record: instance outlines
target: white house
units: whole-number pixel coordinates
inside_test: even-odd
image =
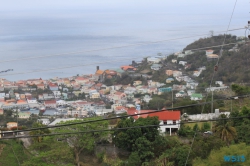
[[[215,84],[217,84],[221,86],[223,86],[223,82],[221,81],[215,81]]]
[[[199,69],[198,71],[194,71],[193,74],[193,76],[198,77],[200,76],[201,72]]]
[[[177,63],[177,60],[176,59],[172,59],[172,63]]]
[[[147,57],[147,62],[152,63],[158,63],[162,60],[159,58],[153,57],[149,57],[148,59]]]
[[[176,98],[186,97],[184,96],[188,95],[183,91],[181,91],[175,94]]]
[[[66,105],[66,101],[64,100],[58,100],[57,102],[56,100],[56,105],[59,105],[57,106],[62,105]]]
[[[42,123],[43,125],[47,125],[51,122],[50,121],[49,119],[38,119],[38,122]]]
[[[170,137],[172,134],[176,135],[178,130],[179,130],[180,126],[180,120],[181,114],[180,116],[180,111],[171,111],[165,110],[167,111],[157,112],[158,111],[152,110],[136,110],[136,108],[130,108],[129,110],[128,108],[127,114],[136,116],[131,116],[136,120],[141,117],[144,118],[149,117],[147,116],[152,117],[157,116],[160,122],[160,126],[161,125],[159,129],[161,133],[165,133],[170,134]],[[140,113],[142,113],[153,112],[154,111],[154,113],[139,115],[135,115]]]
[[[59,91],[54,90],[56,91],[52,91],[55,97],[56,98],[60,98],[61,96],[61,92]]]
[[[151,101],[152,99],[149,95],[145,95],[143,98],[143,102],[144,101],[147,103],[149,103],[150,99]]]
[[[214,91],[218,91],[225,90],[229,88],[228,86],[223,86],[219,87],[213,87],[209,88],[211,87],[205,89],[205,91],[209,92]]]
[[[186,55],[182,53],[181,53],[176,56],[179,58],[184,58]]]
[[[179,61],[179,65],[185,66],[187,63],[186,61]]]
[[[198,100],[202,100],[202,94],[194,93],[191,95],[191,100],[197,101]]]
[[[194,53],[190,50],[186,50],[185,53],[185,55],[190,55]]]
[[[73,117],[83,117],[81,116],[86,117],[88,113],[88,112],[83,109],[79,108],[78,109],[74,109],[70,110],[67,111],[67,115],[71,115]]]
[[[208,55],[213,54],[214,50],[209,49],[211,50],[206,50],[206,55]]]
[[[180,82],[184,81],[184,77],[182,76],[178,76],[174,78],[179,82]]]
[[[27,103],[30,104],[36,104],[37,103],[37,99],[36,98],[32,98],[28,99],[27,97]]]
[[[9,129],[13,127],[17,127],[17,122],[8,122],[7,124],[7,128],[9,128]]]
[[[126,87],[128,88],[124,89],[124,93],[128,95],[129,94],[134,94],[136,92],[136,88],[134,87]]]
[[[186,83],[186,87],[192,89],[196,89],[196,88],[198,85],[199,84],[193,81],[191,81]]]
[[[182,72],[180,71],[175,70],[174,72],[173,70],[173,77],[182,76]]]
[[[152,70],[160,70],[162,66],[163,65],[157,64],[153,64],[151,67]]]

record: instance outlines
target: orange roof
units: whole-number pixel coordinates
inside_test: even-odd
[[[156,116],[160,119],[158,120],[180,120],[180,111],[170,111],[166,110],[161,112],[157,112],[156,110],[141,110],[140,109],[140,113],[144,113],[151,112],[155,111],[155,112],[150,114],[146,114],[140,115],[141,116],[135,115],[139,113],[139,111],[134,108],[131,108],[127,110],[127,114],[130,115],[134,115],[133,117],[134,119],[138,119],[140,117],[145,118],[149,116],[149,117],[153,117]]]
[[[104,71],[106,74],[110,74],[110,70],[106,70]]]
[[[17,104],[26,103],[28,103],[24,100],[19,100],[18,99]]]
[[[134,67],[130,66],[121,66],[121,69],[126,70],[131,69],[136,70]]]
[[[180,111],[169,111],[165,110],[167,111],[157,112],[149,114],[150,117],[156,116],[160,119],[158,120],[180,120]]]
[[[82,77],[78,77],[74,80],[88,80],[86,78]]]
[[[97,70],[95,74],[100,75],[102,75],[104,71],[102,70]]]
[[[129,109],[123,106],[119,106],[114,109],[119,110],[123,109],[127,110]]]
[[[124,93],[122,92],[117,91],[116,93],[115,91],[115,95],[120,95]]]
[[[9,122],[6,124],[17,124],[17,122]]]
[[[206,50],[206,52],[213,52],[215,50],[208,49],[210,50]]]
[[[98,83],[94,86],[101,87],[103,85],[100,83]]]
[[[56,104],[56,100],[46,100],[48,101],[44,101],[44,104]]]

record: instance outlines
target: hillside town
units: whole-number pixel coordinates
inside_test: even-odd
[[[56,78],[45,80],[41,78],[15,81],[9,81],[5,79],[0,79],[1,84],[0,89],[0,106],[1,108],[0,113],[3,114],[5,110],[12,110],[17,112],[20,119],[28,119],[33,114],[41,115],[40,121],[45,125],[54,124],[59,121],[52,122],[47,118],[42,115],[49,115],[47,110],[53,111],[50,116],[58,116],[66,121],[66,118],[81,118],[95,116],[103,116],[109,113],[113,113],[117,115],[125,113],[131,115],[136,113],[133,109],[144,112],[149,110],[141,110],[135,109],[144,103],[146,106],[152,99],[152,95],[161,95],[165,93],[172,93],[172,101],[176,98],[187,98],[193,101],[201,101],[204,97],[202,93],[198,93],[196,89],[200,83],[194,79],[200,76],[202,72],[206,70],[206,66],[201,66],[192,72],[192,75],[188,75],[186,71],[191,66],[187,62],[182,60],[183,58],[193,54],[193,51],[182,51],[173,54],[174,58],[167,60],[167,56],[164,56],[160,53],[156,56],[145,58],[139,62],[132,61],[132,64],[122,66],[118,69],[111,69],[101,70],[99,66],[96,66],[96,73],[87,75],[79,75],[66,78]],[[134,78],[130,84],[110,84],[109,82],[105,84],[106,80],[113,80],[124,75]],[[206,88],[204,92],[219,91],[229,89],[222,81],[215,81],[216,86],[212,87]],[[165,71],[165,82],[158,82],[152,79],[152,74],[160,70]],[[208,62],[209,61],[216,59],[220,56],[213,54],[214,50],[209,49],[204,52]],[[172,119],[163,119],[161,120],[181,121],[181,112],[177,110],[178,118]],[[219,116],[215,111],[210,113],[211,117],[215,118]],[[199,120],[209,117],[206,115],[200,116],[199,117],[192,120]],[[237,45],[228,51],[238,51]],[[150,68],[142,70],[142,65],[150,67]],[[9,124],[5,125],[9,128]],[[174,112],[168,114],[175,114]],[[138,78],[143,78],[144,80]]]
[[[9,81],[5,79],[0,79],[0,129],[0,139],[18,139],[13,143],[29,153],[39,152],[38,157],[32,157],[39,163],[45,161],[43,154],[47,154],[46,160],[58,155],[62,161],[50,160],[59,165],[63,163],[74,163],[78,165],[107,163],[114,165],[125,163],[137,165],[148,162],[152,165],[159,162],[162,155],[177,153],[174,157],[167,157],[177,165],[184,165],[190,147],[194,146],[192,151],[195,155],[188,160],[190,166],[197,161],[198,165],[203,162],[195,159],[198,157],[212,155],[212,150],[218,148],[238,146],[242,144],[232,144],[233,140],[249,143],[249,136],[242,131],[249,127],[247,119],[243,120],[238,120],[241,116],[245,117],[249,114],[250,110],[246,105],[250,103],[244,99],[250,91],[249,87],[230,83],[223,77],[216,77],[211,83],[207,83],[210,78],[205,76],[218,71],[218,67],[216,63],[223,54],[219,54],[218,49],[209,50],[183,50],[167,56],[160,53],[155,56],[146,57],[139,61],[134,61],[130,64],[121,66],[117,69],[102,69],[98,66],[93,74],[76,75],[71,77],[46,79],[39,78],[15,81]],[[241,37],[238,44],[228,47],[223,50],[237,56],[243,49]],[[226,140],[221,138],[219,130],[226,128],[231,131]],[[34,164],[32,160],[23,159],[22,163],[29,163]],[[210,148],[203,148],[201,152],[196,150],[206,145]],[[230,116],[236,119],[229,122]],[[1,161],[10,162],[3,157]],[[240,137],[236,137],[236,128]],[[59,154],[51,153],[56,150]],[[154,154],[148,156],[143,154]],[[198,55],[200,59],[196,61]]]

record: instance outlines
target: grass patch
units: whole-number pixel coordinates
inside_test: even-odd
[[[20,142],[13,140],[3,140],[5,141],[0,141],[1,146],[2,145],[5,145],[2,152],[0,156],[0,160],[1,166],[3,165],[3,166],[7,165],[12,166],[19,166],[18,159],[21,165],[24,161],[25,161],[29,160],[30,156],[30,155]]]
[[[211,126],[211,122],[197,122],[199,129],[201,129],[204,123],[209,123]],[[188,126],[189,126],[192,130],[193,128],[196,123],[187,123],[183,125]],[[212,124],[213,126],[215,122],[212,122]]]

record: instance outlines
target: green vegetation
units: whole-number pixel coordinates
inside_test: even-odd
[[[58,136],[55,138],[62,140],[64,140],[74,148],[72,148],[75,158],[75,163],[79,165],[79,156],[83,151],[91,153],[93,153],[95,145],[100,142],[105,141],[106,141],[108,132],[93,132],[91,133],[80,133],[72,135],[66,135]],[[108,121],[102,121],[98,122],[92,123],[79,124],[77,125],[64,127],[59,129],[60,128],[56,128],[54,132],[58,133],[73,132],[85,132],[89,130],[100,130],[107,129],[108,125]],[[67,124],[71,123],[82,122],[82,120],[73,120],[75,121],[70,121],[59,123],[62,124]],[[101,118],[99,118],[90,118],[87,120],[97,120]]]
[[[30,132],[30,135],[34,136],[37,135],[49,134],[50,132],[50,130],[48,129],[43,129],[39,130],[34,130]],[[37,128],[46,127],[46,125],[44,125],[41,123],[39,123],[35,122],[32,126],[32,128]],[[42,142],[43,138],[44,137],[37,136],[39,137],[34,137],[33,140],[35,142]]]
[[[241,165],[246,166],[250,165],[250,159],[249,161],[250,155],[250,146],[246,146],[246,144],[242,143],[240,144],[231,145],[230,147],[223,147],[217,150],[212,150],[210,154],[207,159],[196,158],[193,163],[194,166],[212,166],[210,165],[216,166],[220,166],[237,165]],[[232,163],[234,162],[225,162],[224,160],[224,156],[236,156],[244,155],[245,159],[246,159],[245,162],[238,162]]]
[[[169,136],[165,133],[159,133],[159,127],[132,128],[134,127],[148,125],[159,125],[159,121],[157,117],[138,118],[136,121],[132,118],[126,118],[114,119],[110,121],[103,121],[67,126],[51,130],[45,129],[30,132],[30,135],[36,135],[54,133],[83,132],[75,134],[66,134],[54,136],[37,137],[33,139],[32,144],[27,151],[20,142],[14,140],[0,141],[0,165],[10,165],[35,166],[78,165],[123,166],[149,166],[153,165],[158,166],[184,166],[192,144],[192,147],[187,165],[230,165],[231,163],[224,162],[224,155],[245,155],[246,162],[241,165],[249,165],[250,149],[250,118],[230,119],[224,115],[220,116],[225,119],[211,123],[207,122],[188,123],[181,126],[177,136]],[[239,45],[239,52],[231,52],[226,51],[234,46],[224,46],[224,51],[220,60],[219,69],[216,73],[214,80],[221,80],[225,83],[236,82],[250,82],[250,77],[249,58],[247,57],[250,50],[248,45]],[[186,74],[190,74],[199,67],[206,66],[206,70],[202,74],[197,80],[200,84],[199,87],[200,93],[206,88],[214,70],[215,61],[207,61],[205,51],[196,51],[195,53],[177,61],[184,60],[191,64],[191,67],[182,73]],[[172,93],[168,92],[161,95],[157,95],[149,94],[152,98],[149,103],[142,102],[142,109],[148,109],[159,110],[166,106],[171,108],[173,100],[174,107],[196,104],[204,101],[192,101],[188,98],[179,99],[172,97]],[[235,117],[250,116],[250,100],[241,98],[237,101],[214,101],[213,107],[222,110],[232,110],[230,117]],[[137,80],[141,80],[143,85],[147,85],[147,79],[140,77],[136,77],[126,72],[114,78],[108,78],[103,82],[107,85],[121,84],[125,85],[132,84]],[[135,73],[143,72],[152,75],[152,80],[164,83],[167,77],[165,73],[166,66],[158,71],[152,71],[149,65],[145,59]],[[222,44],[224,37],[223,35],[201,39],[187,46],[185,50]],[[232,92],[214,92],[213,99],[222,98],[234,95],[244,95],[249,94],[250,88],[244,85],[232,84],[231,88]],[[189,115],[200,113],[202,109],[204,114],[211,112],[211,104],[203,106],[194,106],[181,109],[181,114],[186,113]],[[118,153],[109,157],[107,149],[98,151],[96,147],[103,144],[115,147],[113,151],[122,151],[126,153],[121,157]],[[0,124],[5,125],[6,121],[15,121],[11,111],[5,111],[4,115],[0,115]],[[30,119],[18,121],[21,124],[27,124],[27,127],[44,127],[39,123],[32,123],[37,120],[35,116]],[[87,132],[91,130],[102,130],[107,129],[114,126],[117,130],[110,132]],[[226,43],[236,42],[236,36],[227,35]],[[85,99],[85,94],[81,93],[71,99]],[[50,90],[44,90],[38,89],[38,91],[32,93],[34,96]],[[164,63],[168,63],[172,59],[176,57],[174,55],[170,55]],[[81,122],[84,120],[75,120],[61,123],[62,124],[68,124],[74,122]],[[85,120],[100,120],[102,117],[86,118]],[[134,96],[142,99],[145,94],[135,94]],[[214,54],[219,54],[220,47],[214,49]],[[208,94],[206,102],[212,100],[211,94]],[[212,127],[213,134],[206,134],[205,131],[211,130]],[[115,114],[111,114],[107,117],[115,117]],[[111,109],[111,103],[106,106]],[[126,127],[132,127],[129,129],[121,129]],[[72,92],[73,88],[67,88]],[[172,83],[165,86],[167,87],[172,85]]]
[[[33,156],[23,147],[22,142],[21,142],[14,140],[3,140],[5,141],[0,141],[0,165],[3,166],[19,166],[19,162],[21,164],[30,159]]]
[[[73,153],[71,149],[68,145],[63,142],[58,142],[56,138],[54,137],[45,137],[43,141],[44,142],[34,142],[30,148],[30,150],[34,151],[37,153],[33,157],[23,163],[22,166],[48,166],[46,165],[53,166],[62,165],[73,166],[74,161],[74,157]]]

